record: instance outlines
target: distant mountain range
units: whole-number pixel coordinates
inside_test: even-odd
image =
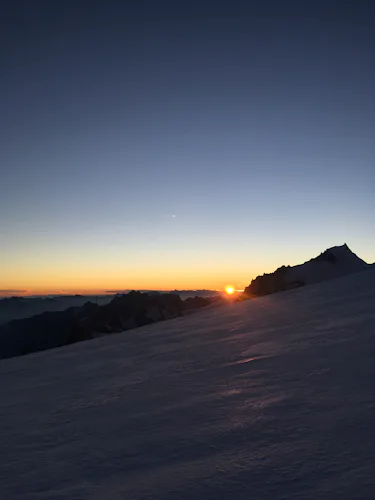
[[[114,290],[102,295],[68,295],[34,296],[18,296],[8,297],[0,299],[0,325],[15,319],[21,319],[26,318],[49,311],[63,311],[71,307],[78,307],[82,306],[88,301],[92,302],[99,305],[104,305],[110,302],[113,298],[128,294],[131,290],[116,291]],[[180,296],[183,300],[192,297],[213,297],[219,293],[211,290],[176,290],[172,292],[150,291],[141,291],[141,293],[155,294],[172,293]]]
[[[103,305],[109,302],[114,297],[110,296],[103,296],[61,295],[58,296],[44,297],[17,297],[17,296],[0,299],[0,325],[15,319],[21,319],[30,317],[48,311],[63,311],[71,307],[78,307],[84,305],[88,300],[99,305]]]
[[[249,286],[245,288],[244,294],[249,297],[266,295],[332,279],[359,272],[372,268],[372,265],[368,264],[352,252],[346,244],[340,246],[336,246],[328,249],[316,257],[300,265],[294,266],[282,266],[272,273],[266,274],[259,276],[252,281]]]
[[[104,335],[120,332],[163,320],[175,318],[211,304],[216,300],[215,298],[193,297],[183,300],[176,294],[149,294],[137,292],[131,292],[113,298],[109,303],[103,305],[87,302],[79,307],[71,307],[63,311],[50,311],[28,318],[11,321],[0,327],[0,358],[5,358],[17,356],[62,346]]]
[[[155,294],[172,293],[178,295],[182,298],[195,297],[197,296],[202,297],[211,297],[217,295],[219,292],[215,290],[197,289],[199,290],[179,290],[175,289],[175,290],[166,291],[158,290],[136,290],[142,293]],[[106,292],[108,294],[117,295],[117,296],[129,293],[134,290],[130,290],[110,290]]]

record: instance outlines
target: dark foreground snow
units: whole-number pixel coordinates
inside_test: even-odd
[[[145,499],[374,499],[375,492],[375,271],[367,271],[352,276],[281,294],[207,310],[191,316],[55,350],[0,362],[0,498],[5,500],[82,499],[100,500]]]

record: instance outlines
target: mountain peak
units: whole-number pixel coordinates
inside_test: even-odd
[[[345,242],[343,245],[329,248],[317,256],[302,264],[291,267],[289,266],[283,266],[273,273],[258,276],[244,291],[249,295],[265,295],[327,280],[344,276],[353,273],[362,271],[371,267],[351,251]]]

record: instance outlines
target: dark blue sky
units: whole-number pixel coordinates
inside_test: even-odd
[[[0,288],[84,288],[219,287],[231,282],[242,288],[253,276],[281,265],[302,262],[330,246],[346,242],[364,259],[375,261],[375,100],[375,6],[372,1],[155,2],[35,1],[4,2],[1,23],[0,131],[1,135],[0,222],[2,237],[0,252]]]

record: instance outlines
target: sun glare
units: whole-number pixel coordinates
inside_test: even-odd
[[[225,290],[228,295],[232,295],[235,291],[235,289],[231,286],[227,286],[225,289]]]

